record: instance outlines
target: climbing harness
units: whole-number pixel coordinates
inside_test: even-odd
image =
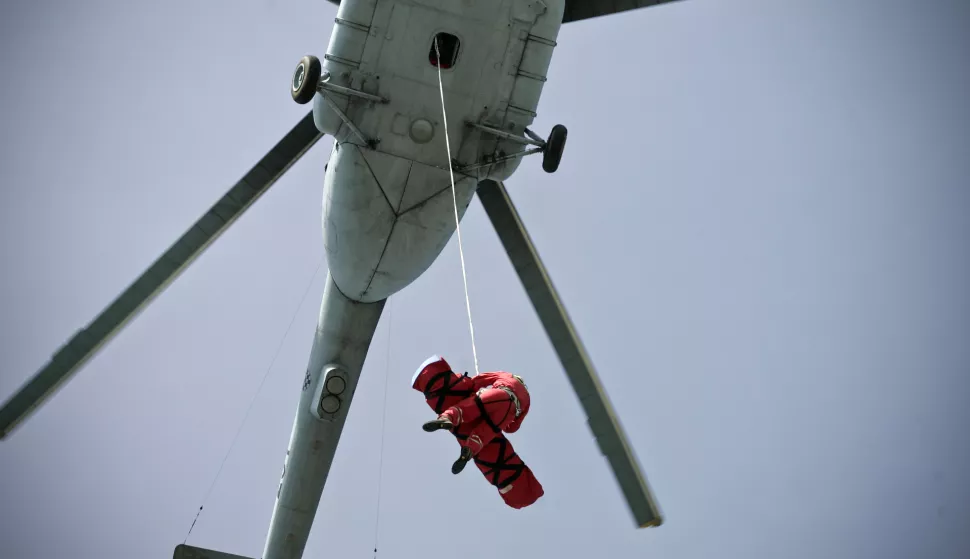
[[[511,388],[507,387],[500,387],[500,389],[507,393],[514,405],[515,409],[515,417],[517,418],[521,416],[521,406],[519,398],[515,394]]]
[[[520,400],[511,388],[504,386],[495,387],[494,385],[488,385],[479,389],[475,396],[476,400],[479,404],[480,408],[484,414],[484,404],[481,404],[480,396],[485,392],[489,390],[501,390],[507,394],[514,405],[515,409],[515,417],[518,418],[521,414],[521,407]],[[500,432],[500,429],[493,427],[496,432]]]
[[[248,406],[247,410],[223,459],[218,470],[207,491],[183,542],[185,544],[200,516],[207,501],[211,494],[231,453],[260,393],[276,361],[302,307],[324,262],[322,255],[320,260],[309,282],[284,334],[277,347],[274,355],[262,378],[260,383]]]
[[[479,369],[470,304],[470,298],[468,292],[467,277],[464,260],[457,203],[457,199],[448,129],[447,117],[444,98],[442,74],[441,75],[440,53],[437,36],[435,36],[434,43],[438,64],[436,64],[443,117],[443,123],[452,193],[453,196],[456,226],[464,287],[466,304],[475,370],[476,375],[479,374]]]

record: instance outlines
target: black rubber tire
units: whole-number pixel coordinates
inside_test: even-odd
[[[542,167],[545,172],[550,173],[555,173],[560,164],[564,149],[567,137],[567,130],[565,126],[558,124],[553,127],[547,140],[546,146],[543,155]]]
[[[310,55],[302,57],[294,72],[291,82],[291,95],[294,101],[300,104],[305,104],[310,102],[316,94],[317,88],[322,72],[322,67],[320,61],[316,56]]]

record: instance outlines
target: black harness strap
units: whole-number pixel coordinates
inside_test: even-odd
[[[453,387],[463,379],[467,377],[467,373],[459,377],[455,381],[456,375],[450,369],[436,374],[429,380],[425,387],[424,392],[425,398],[429,400],[434,397],[438,398],[433,408],[436,413],[442,413],[445,399],[450,396],[457,396],[463,399],[471,395],[473,391],[471,389],[459,390],[454,390]],[[442,383],[442,387],[438,389],[432,388],[439,379]]]
[[[487,468],[483,473],[489,483],[495,486],[500,490],[511,484],[521,476],[525,469],[525,463],[513,464],[507,463],[518,456],[514,452],[506,458],[504,456],[508,446],[508,441],[503,437],[492,440],[488,446],[495,445],[499,445],[498,459],[494,462],[484,461],[477,456],[473,459],[477,466],[483,466]],[[454,436],[460,441],[468,440],[468,435],[455,433]],[[509,477],[503,481],[499,481],[503,471],[512,473]]]
[[[480,396],[477,393],[474,398],[476,404],[479,410],[481,417],[492,430],[497,434],[502,432],[498,425],[493,422],[486,409],[485,405]]]
[[[495,462],[489,462],[475,458],[476,464],[482,465],[487,467],[489,471],[483,472],[486,478],[491,477],[490,483],[500,489],[502,489],[514,482],[523,472],[525,468],[525,463],[515,464],[507,463],[518,455],[514,452],[506,458],[504,456],[508,446],[508,442],[505,438],[493,439],[492,444],[499,444],[499,450],[498,457]],[[511,475],[503,481],[500,481],[500,476],[503,471],[511,472]]]

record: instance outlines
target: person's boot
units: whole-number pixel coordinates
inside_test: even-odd
[[[426,422],[423,426],[423,430],[427,432],[431,432],[443,429],[451,430],[453,427],[451,420],[447,418],[447,416],[442,415],[431,421]]]
[[[451,469],[452,473],[456,475],[462,471],[467,463],[472,459],[471,450],[467,448],[463,447],[461,450],[460,457],[453,464]]]

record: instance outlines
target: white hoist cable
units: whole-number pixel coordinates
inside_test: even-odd
[[[444,130],[448,160],[449,172],[453,197],[456,226],[464,287],[465,297],[475,370],[476,375],[479,374],[479,369],[470,304],[470,298],[468,292],[467,277],[464,260],[457,203],[457,199],[449,137],[441,70],[441,59],[437,35],[434,42],[437,60],[437,69],[444,126]]]

